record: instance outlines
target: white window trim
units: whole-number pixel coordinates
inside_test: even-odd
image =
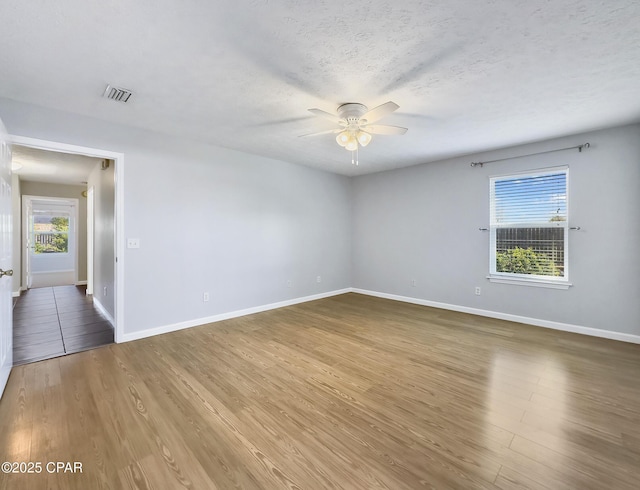
[[[537,287],[555,289],[569,289],[573,284],[563,280],[564,281],[534,278],[526,278],[521,276],[513,277],[513,273],[507,276],[496,274],[492,275],[488,275],[487,278],[491,283],[511,284],[515,285]]]
[[[543,276],[509,273],[501,273],[495,271],[496,263],[496,249],[495,251],[496,230],[501,226],[497,226],[490,222],[489,230],[490,234],[489,274],[487,276],[490,282],[497,283],[565,290],[574,285],[569,282],[569,257],[568,253],[569,229],[568,220],[564,222],[560,222],[555,226],[564,228],[564,253],[565,261],[564,276],[557,278],[550,276]],[[569,206],[569,166],[564,166],[552,167],[535,170],[515,172],[490,176],[490,196],[494,181],[500,179],[517,175],[538,176],[560,172],[566,172],[567,213],[567,217],[570,217]],[[490,207],[494,205],[492,197],[490,197]],[[508,227],[519,227],[519,225],[511,225]],[[489,214],[493,215],[492,210]]]

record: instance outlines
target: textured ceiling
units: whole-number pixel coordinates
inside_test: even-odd
[[[17,145],[13,145],[12,152],[12,164],[18,164],[22,167],[13,172],[18,174],[21,180],[55,183],[72,184],[86,184],[89,174],[101,160],[81,155],[46,151]]]
[[[640,121],[640,2],[636,0],[569,1],[525,0],[446,0],[416,1],[354,0],[350,2],[286,0],[138,0],[134,2],[70,0],[50,2],[3,0],[0,6],[0,96],[188,138],[349,175],[356,175],[610,126]],[[371,108],[392,99],[401,109],[379,122],[410,128],[405,136],[377,136],[360,154],[360,167],[352,167],[349,153],[336,144],[332,135],[298,138],[302,134],[330,129],[332,123],[310,115],[308,107],[334,111],[343,102],[360,102]],[[129,104],[117,104],[101,97],[107,82],[135,91]]]

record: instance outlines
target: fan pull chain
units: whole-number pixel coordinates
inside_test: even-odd
[[[357,146],[355,151],[352,151],[352,165],[358,166],[359,164],[359,149]],[[354,159],[354,155],[355,153],[355,157]]]

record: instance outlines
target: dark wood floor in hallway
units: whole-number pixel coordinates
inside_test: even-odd
[[[112,326],[95,307],[91,298],[86,296],[86,287],[70,285],[32,289],[27,291],[17,300],[13,312],[14,365],[18,365],[56,357],[97,347],[114,342]]]

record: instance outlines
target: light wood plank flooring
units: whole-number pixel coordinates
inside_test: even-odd
[[[13,349],[14,365],[24,364],[93,348],[113,342],[114,335],[112,326],[95,307],[91,298],[86,296],[86,287],[69,285],[31,289],[25,292],[18,298],[13,311]]]
[[[69,489],[287,488],[404,489],[638,489],[640,484],[640,345],[627,344],[353,294],[343,295],[119,345],[115,345],[14,368],[0,406],[0,461],[82,461],[82,474],[0,474],[0,489],[64,488]]]

